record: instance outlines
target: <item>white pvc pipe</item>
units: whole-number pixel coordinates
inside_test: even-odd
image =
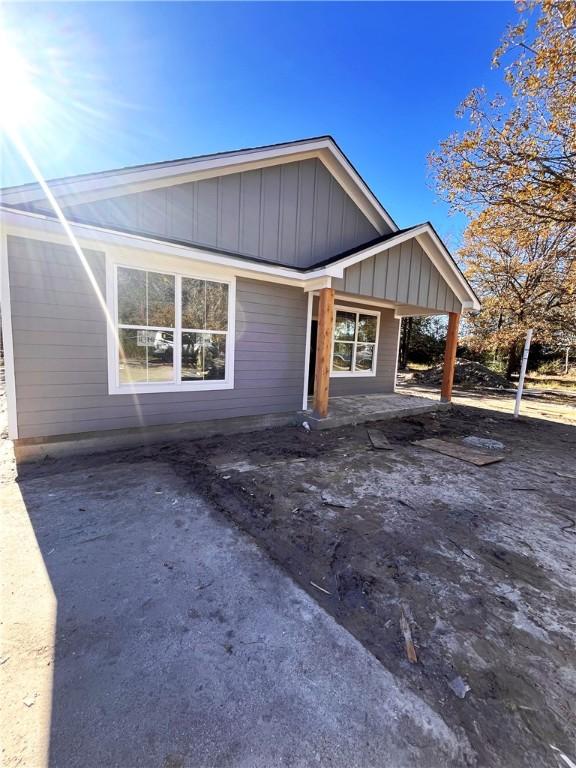
[[[527,335],[522,358],[520,375],[519,380],[515,403],[514,413],[514,417],[518,419],[526,371],[533,329],[528,329]]]

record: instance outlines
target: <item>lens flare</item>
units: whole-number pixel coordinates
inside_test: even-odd
[[[13,45],[9,35],[6,31],[0,29],[0,127],[6,129],[21,129],[24,125],[29,126],[39,119],[45,106],[45,100],[41,90],[35,83],[39,75]]]
[[[4,27],[0,29],[0,129],[7,138],[19,157],[33,177],[43,194],[46,202],[59,222],[70,245],[74,250],[87,276],[110,330],[114,336],[120,357],[124,357],[123,350],[119,342],[116,327],[107,305],[106,298],[75,234],[62,208],[41,171],[25,138],[25,132],[40,140],[43,133],[50,129],[50,122],[53,118],[52,101],[50,94],[50,78],[37,71],[15,46],[13,40]],[[137,393],[131,393],[139,421],[143,424],[142,411]],[[66,105],[63,99],[60,106]]]

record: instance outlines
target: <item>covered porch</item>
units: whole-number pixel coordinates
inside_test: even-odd
[[[427,397],[415,395],[394,393],[390,394],[378,394],[337,396],[330,398],[328,416],[319,419],[314,412],[314,398],[309,398],[306,414],[309,423],[312,429],[328,429],[348,425],[393,419],[432,412],[449,406],[449,402],[444,402],[433,396]]]
[[[320,429],[343,424],[398,417],[434,410],[451,402],[459,328],[462,312],[479,308],[478,300],[457,266],[433,230],[428,226],[395,235],[392,240],[377,243],[333,265],[335,273],[309,295],[308,327],[310,347],[307,398],[303,401],[312,427]],[[403,317],[444,314],[447,324],[442,385],[437,398],[400,394],[395,391],[401,322]]]

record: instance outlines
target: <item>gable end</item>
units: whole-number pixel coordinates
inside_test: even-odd
[[[123,195],[95,201],[67,205],[63,211],[72,219],[112,228],[116,227],[152,236],[168,238],[192,244],[208,246],[276,262],[287,266],[308,267],[334,254],[362,244],[377,236],[378,232],[321,161],[315,158]]]

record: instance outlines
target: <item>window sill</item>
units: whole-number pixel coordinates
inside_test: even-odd
[[[185,382],[177,384],[173,383],[159,384],[145,384],[123,385],[109,387],[108,395],[122,395],[187,392],[199,392],[234,389],[234,382],[226,381],[206,381],[202,382]]]
[[[331,378],[339,378],[343,377],[348,378],[355,378],[376,377],[376,371],[361,372],[343,371],[339,371],[337,372],[331,372],[330,375]]]

